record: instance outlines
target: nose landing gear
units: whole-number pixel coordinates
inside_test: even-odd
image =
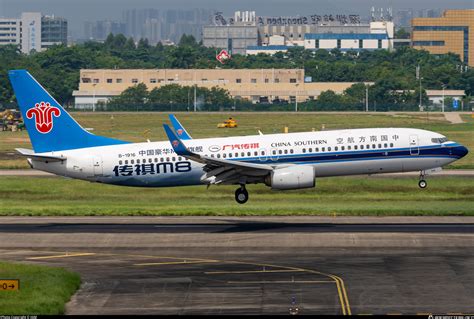
[[[238,188],[235,192],[235,199],[239,204],[243,204],[247,202],[249,197],[248,191],[246,190],[245,185],[246,184],[241,184],[240,188]]]
[[[421,171],[420,174],[418,185],[421,189],[423,189],[427,187],[427,183],[425,179],[425,176],[424,171]]]

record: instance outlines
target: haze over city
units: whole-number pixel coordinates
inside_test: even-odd
[[[368,18],[370,14],[370,8],[373,6],[377,8],[393,8],[393,12],[403,9],[411,9],[415,10],[426,9],[438,9],[473,8],[473,0],[435,1],[424,0],[415,2],[407,0],[396,1],[390,0],[380,0],[374,1],[362,0],[357,2],[348,0],[319,0],[315,1],[309,0],[295,0],[291,1],[275,0],[252,1],[250,0],[232,1],[200,0],[196,1],[190,0],[139,0],[135,1],[115,0],[103,0],[99,1],[87,0],[80,1],[66,0],[0,0],[0,17],[12,17],[20,15],[23,11],[38,11],[44,14],[61,16],[67,19],[69,23],[69,35],[73,38],[81,38],[84,34],[84,22],[104,19],[121,20],[123,10],[152,8],[160,10],[177,9],[205,9],[213,11],[221,11],[226,15],[230,15],[237,10],[251,10],[256,11],[258,15],[287,15],[294,16],[308,14],[323,14],[327,13],[336,14],[357,14],[364,18]]]

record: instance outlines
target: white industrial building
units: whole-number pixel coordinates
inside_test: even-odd
[[[20,18],[0,18],[0,45],[6,45],[11,44],[20,46],[21,52],[28,54],[33,51],[39,52],[44,50],[53,45],[60,44],[67,44],[67,19],[51,16],[42,16],[40,12],[23,12]]]
[[[289,47],[300,46],[304,46],[305,49],[313,50],[324,49],[328,50],[337,49],[343,51],[354,50],[358,51],[363,50],[373,50],[382,49],[389,50],[393,49],[394,25],[392,21],[374,21],[367,25],[347,26],[322,26],[314,30],[317,32],[307,33],[303,34],[304,40],[297,40],[289,39],[281,35],[269,35],[268,45],[254,46],[249,46],[246,52],[249,56],[260,53],[273,54],[277,52],[287,51]]]

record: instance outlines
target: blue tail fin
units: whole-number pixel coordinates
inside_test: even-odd
[[[124,144],[129,142],[122,141],[100,136],[93,135],[82,128],[64,109],[32,76],[27,70],[13,70],[9,72],[9,77],[15,93],[34,151],[37,153],[57,151],[109,145]]]

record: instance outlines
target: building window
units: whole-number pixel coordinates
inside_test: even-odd
[[[93,83],[99,83],[99,79],[93,79]]]
[[[107,79],[107,83],[110,83],[108,84],[113,83],[113,79]]]
[[[363,40],[361,39],[359,39],[359,48],[361,48],[362,50],[363,46]]]
[[[155,78],[151,79],[150,78],[150,83],[157,83],[157,79],[153,79]]]
[[[290,102],[291,103],[295,103],[296,101],[296,97],[294,96],[289,96]]]
[[[280,82],[279,78],[275,78],[274,81],[274,83],[279,83]]]
[[[122,83],[122,79],[118,78],[117,80],[116,78],[116,83]]]
[[[443,46],[445,45],[445,41],[413,41],[413,46]]]
[[[341,41],[339,38],[337,41],[337,48],[340,49],[341,47]]]
[[[291,78],[290,81],[290,83],[297,83],[297,79],[295,78]]]
[[[257,80],[255,79],[251,79],[251,83],[257,83]]]
[[[138,83],[138,79],[132,79],[131,82],[135,84]]]
[[[265,78],[264,82],[267,83],[269,83],[269,79],[267,78]]]
[[[319,39],[316,39],[315,42],[315,48],[318,49],[319,49],[320,46]]]
[[[242,81],[239,77],[237,80],[236,78],[236,83],[241,83]]]
[[[82,78],[82,83],[91,83],[91,79],[89,78]]]
[[[378,41],[378,48],[381,49],[382,47],[382,41],[380,38]]]

